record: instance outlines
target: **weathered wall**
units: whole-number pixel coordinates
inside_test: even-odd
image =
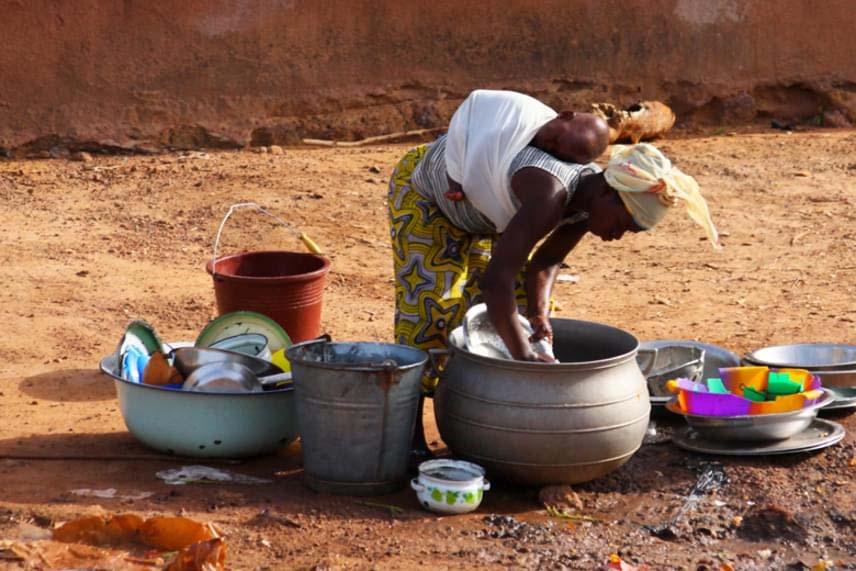
[[[604,99],[625,103],[637,98],[663,98],[675,108],[680,117],[735,122],[766,116],[809,118],[824,109],[843,108],[856,120],[856,5],[853,0],[441,0],[426,2],[381,0],[0,0],[0,147],[30,149],[92,142],[125,148],[287,142],[302,136],[354,137],[443,124],[460,99],[472,88],[486,86],[522,89],[560,108]]]

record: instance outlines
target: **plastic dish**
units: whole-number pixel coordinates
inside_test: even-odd
[[[149,359],[153,353],[161,351],[163,345],[155,332],[153,327],[143,320],[135,320],[130,322],[122,336],[117,348],[118,359],[116,373],[122,377],[136,383],[142,382],[142,376]]]
[[[265,336],[268,341],[268,347],[271,354],[275,353],[279,350],[289,348],[292,344],[290,338],[283,328],[272,319],[260,313],[249,311],[237,311],[222,315],[211,321],[201,332],[195,343],[197,347],[209,347],[218,342],[239,335],[251,333],[257,333]]]
[[[823,394],[819,379],[805,370],[791,369],[771,370],[766,367],[744,367],[724,368],[719,370],[720,377],[708,380],[704,383],[696,383],[686,379],[680,379],[668,382],[668,387],[678,395],[677,402],[681,411],[698,416],[733,416],[784,413],[798,410],[815,403]],[[712,392],[705,383],[713,382],[717,390]]]
[[[259,333],[247,333],[222,339],[210,345],[210,348],[228,350],[271,361],[272,355],[267,337]]]
[[[798,410],[783,413],[763,414],[749,414],[726,416],[711,416],[686,413],[681,410],[676,399],[667,405],[668,410],[684,417],[688,424],[704,438],[708,440],[759,441],[781,440],[792,436],[807,428],[816,416],[820,408],[831,402],[832,398],[828,391],[821,390],[822,395],[812,403]]]

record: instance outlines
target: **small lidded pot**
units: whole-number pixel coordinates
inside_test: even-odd
[[[477,509],[483,499],[483,492],[490,489],[490,484],[485,478],[485,469],[475,464],[461,460],[445,459],[436,459],[421,463],[419,467],[419,476],[411,481],[411,487],[417,492],[417,496],[422,506],[431,511],[448,514],[466,513]]]

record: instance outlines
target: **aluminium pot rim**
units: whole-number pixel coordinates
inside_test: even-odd
[[[406,345],[395,343],[368,341],[328,341],[321,339],[315,339],[297,343],[286,349],[286,356],[291,364],[314,368],[353,372],[381,373],[390,370],[397,375],[425,366],[428,362],[429,356],[426,351]],[[304,349],[307,345],[323,342],[330,345],[380,345],[398,348],[421,354],[418,361],[404,365],[398,365],[393,368],[388,368],[381,363],[373,364],[347,365],[347,363],[338,362],[330,363],[303,358],[291,352]]]
[[[630,351],[607,358],[588,361],[578,361],[561,363],[548,363],[521,361],[490,357],[476,354],[458,345],[462,340],[462,326],[457,328],[450,334],[448,346],[450,351],[454,354],[458,354],[467,359],[493,368],[519,371],[526,370],[544,372],[562,372],[610,368],[631,360],[635,363],[635,359],[641,344],[638,338],[630,332],[614,326],[598,322],[564,318],[553,318],[558,320],[596,326],[596,327],[611,330],[627,336],[633,341],[634,345]]]

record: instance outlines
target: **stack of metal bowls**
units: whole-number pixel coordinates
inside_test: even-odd
[[[805,369],[820,377],[823,387],[830,390],[835,398],[824,410],[856,408],[856,345],[821,343],[807,343],[766,347],[746,354],[743,359],[744,364],[765,366],[773,368],[796,368]]]
[[[665,411],[665,405],[675,397],[666,387],[666,381],[681,377],[697,381],[713,377],[720,377],[719,368],[737,367],[740,363],[739,356],[722,347],[690,340],[655,340],[641,343],[637,357],[637,362],[647,381],[652,406],[654,411]]]

